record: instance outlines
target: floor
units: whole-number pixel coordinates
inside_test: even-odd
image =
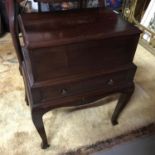
[[[95,153],[91,154],[94,155],[155,155],[155,135],[152,136],[150,136],[136,139],[127,143],[125,143],[121,145],[116,146],[109,150],[105,151],[106,150]]]

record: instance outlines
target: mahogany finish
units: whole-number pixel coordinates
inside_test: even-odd
[[[22,47],[18,40],[17,33],[14,28],[17,22],[12,21],[12,17],[14,17],[13,1],[8,0],[8,10],[10,17],[10,23],[11,31],[18,56],[26,90],[26,101],[30,106],[33,122],[42,140],[42,148],[46,148],[49,146],[47,140],[42,118],[43,114],[50,110],[60,107],[86,105],[91,102],[114,93],[121,93],[119,100],[111,120],[113,125],[117,124],[117,120],[119,115],[129,100],[134,90],[134,84],[133,79],[135,74],[136,66],[132,63],[140,33],[138,29],[122,19],[122,17],[111,10],[104,8],[85,9],[48,13],[44,13],[18,14],[18,22],[23,35],[24,44]]]

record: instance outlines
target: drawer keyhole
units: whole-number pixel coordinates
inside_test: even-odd
[[[83,105],[87,103],[86,102],[85,98],[83,98],[79,101],[79,105]]]
[[[62,89],[61,92],[62,95],[66,95],[67,93],[67,89]]]
[[[114,83],[113,79],[111,79],[108,81],[108,85],[113,85]]]
[[[81,103],[83,104],[87,103],[86,102],[85,98],[82,98]]]

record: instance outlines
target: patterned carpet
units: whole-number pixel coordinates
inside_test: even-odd
[[[45,150],[40,150],[40,138],[37,133],[32,122],[29,109],[24,100],[24,89],[22,77],[20,75],[18,69],[18,63],[9,33],[5,37],[0,39],[0,111],[0,155],[49,155],[72,154],[76,155],[87,154],[100,150],[103,150],[135,138],[137,137],[155,133],[155,80],[155,57],[139,45],[136,54],[134,62],[138,67],[135,79],[136,88],[131,100],[123,112],[119,119],[119,125],[115,126],[112,126],[110,120],[111,116],[116,104],[118,94],[97,101],[97,104],[108,103],[108,104],[87,109],[77,110],[71,110],[71,108],[56,109],[47,113],[44,117],[44,121],[50,147]]]

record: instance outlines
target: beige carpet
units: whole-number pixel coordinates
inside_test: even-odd
[[[40,150],[40,139],[32,123],[29,109],[24,100],[24,91],[23,82],[18,70],[18,63],[11,43],[10,36],[6,35],[3,39],[0,39],[0,155],[53,155],[64,154],[65,152],[74,151],[78,154],[83,154],[76,152],[79,148],[82,150],[88,146],[92,146],[99,142],[103,142],[109,139],[114,139],[119,136],[125,135],[150,124],[155,123],[155,57],[139,45],[135,57],[135,63],[138,67],[135,79],[136,87],[134,95],[119,119],[119,125],[112,127],[110,120],[111,116],[117,101],[114,96],[110,97],[115,99],[105,105],[93,108],[85,109],[74,111],[69,111],[69,109],[57,109],[47,113],[44,118],[44,120],[49,142],[51,146],[45,150]],[[109,102],[108,98],[98,101],[99,102]]]

